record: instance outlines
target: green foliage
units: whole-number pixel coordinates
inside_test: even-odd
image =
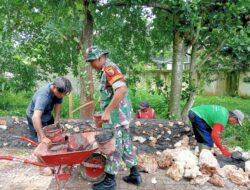
[[[0,94],[0,115],[3,116],[20,116],[25,117],[26,115],[26,110],[30,102],[33,95],[33,93],[31,92],[21,92],[17,93],[9,92],[6,91],[6,92]]]
[[[81,12],[76,8],[76,4],[69,1],[29,1],[24,3],[18,0],[14,1],[1,1],[0,8],[0,37],[0,74],[2,80],[4,72],[11,72],[15,77],[5,82],[5,87],[15,91],[28,90],[35,85],[36,79],[45,80],[49,78],[47,74],[56,74],[63,75],[68,73],[69,69],[76,74],[78,61],[77,60],[79,52],[78,44],[73,39],[80,36],[82,28],[82,21]]]
[[[244,77],[243,80],[244,83],[250,83],[250,77]]]
[[[62,109],[60,115],[61,118],[69,118],[69,97],[67,96],[65,97],[64,97],[62,105]],[[73,103],[72,101],[73,106],[73,110],[79,107],[80,105],[80,97],[77,95],[73,95]],[[79,118],[80,116],[80,112],[78,111],[73,113],[73,118]]]

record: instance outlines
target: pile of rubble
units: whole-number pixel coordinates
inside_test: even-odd
[[[184,179],[190,180],[190,183],[194,185],[202,185],[208,182],[216,186],[220,187],[224,187],[226,178],[234,183],[241,186],[246,186],[250,187],[250,153],[242,153],[242,160],[244,157],[244,168],[240,168],[235,165],[225,165],[221,168],[215,155],[218,151],[216,147],[212,151],[208,150],[203,150],[199,155],[195,150],[191,151],[189,146],[183,146],[173,149],[167,149],[162,152],[157,152],[157,154],[139,154],[139,166],[141,171],[152,173],[156,172],[159,168],[166,170],[165,175],[177,181]]]
[[[192,130],[189,126],[180,121],[156,120],[134,120],[130,125],[131,136],[133,143],[137,150],[140,170],[151,173],[155,172],[159,169],[163,169],[166,170],[166,175],[177,181],[184,179],[189,179],[191,184],[199,184],[201,185],[208,182],[216,186],[223,187],[225,184],[225,180],[228,179],[238,185],[246,186],[250,187],[250,152],[243,152],[240,148],[237,149],[238,153],[234,154],[234,158],[227,158],[223,157],[217,148],[213,148],[212,151],[204,150],[198,155],[198,151]],[[30,148],[34,148],[33,146],[14,137],[15,136],[29,136],[29,131],[26,118],[8,117],[6,118],[0,118],[0,147]],[[65,126],[67,134],[74,134],[95,129],[93,121],[89,120],[86,121],[82,120],[62,120],[61,124]]]
[[[182,121],[156,120],[140,119],[142,120],[136,120],[131,123],[130,130],[133,143],[137,148],[138,153],[155,153],[158,151],[162,151],[168,148],[171,149],[184,145],[188,145],[195,148],[196,142],[193,133],[190,127],[182,122]]]
[[[162,151],[168,148],[174,148],[181,145],[180,143],[183,139],[183,143],[193,146],[195,145],[195,141],[191,130],[189,126],[180,121],[176,121],[160,120],[157,119],[153,120],[135,120],[131,122],[130,127],[131,137],[133,141],[133,144],[137,147],[138,153],[155,153],[158,151]],[[22,141],[15,137],[24,136],[29,137],[29,130],[26,118],[10,117],[0,117],[0,148],[3,147],[30,148],[34,148],[32,145]],[[81,132],[92,130],[96,130],[93,128],[94,124],[92,120],[61,120],[60,123],[65,126],[66,132],[68,134],[83,133]]]

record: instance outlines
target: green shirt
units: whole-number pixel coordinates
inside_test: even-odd
[[[190,110],[192,111],[196,114],[201,118],[211,127],[213,126],[213,124],[217,123],[221,124],[225,127],[227,124],[228,123],[229,111],[225,108],[221,106],[215,105],[200,105],[202,106],[195,107]]]

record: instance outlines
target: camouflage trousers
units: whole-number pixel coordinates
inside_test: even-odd
[[[115,128],[115,132],[114,135],[116,140],[115,151],[113,154],[107,156],[105,168],[105,172],[111,174],[115,175],[118,173],[120,164],[123,160],[124,161],[127,167],[130,168],[136,165],[138,165],[138,160],[134,149],[133,148],[132,142],[130,138],[129,129],[129,125],[122,125],[122,126],[118,124],[103,124],[102,128]]]

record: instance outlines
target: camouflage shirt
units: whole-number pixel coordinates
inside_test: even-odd
[[[104,111],[111,101],[114,95],[115,90],[120,87],[125,86],[126,86],[124,78],[119,68],[113,62],[108,59],[107,60],[102,69],[102,72],[100,80],[101,85],[100,89],[101,97],[100,106],[101,104],[101,110]],[[125,94],[124,98],[122,99],[116,108],[112,111],[111,116],[111,120],[112,124],[128,125],[131,120],[132,108],[131,103],[129,99],[128,94]]]

